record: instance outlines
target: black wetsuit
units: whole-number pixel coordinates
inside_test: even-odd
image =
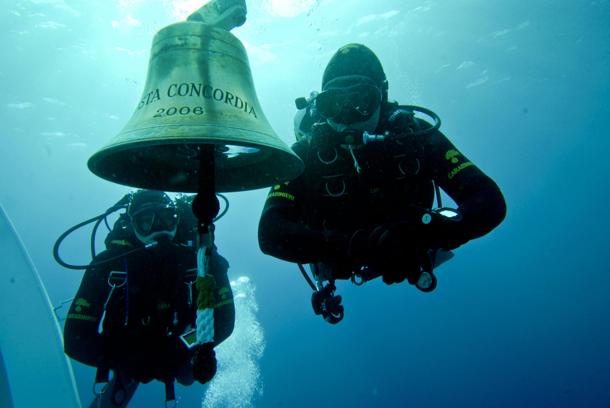
[[[139,382],[146,382],[152,380],[171,381],[175,378],[186,384],[193,382],[190,367],[191,351],[178,339],[188,327],[196,325],[197,293],[193,282],[196,277],[196,253],[194,248],[172,243],[162,243],[155,247],[141,250],[103,265],[90,267],[86,272],[68,314],[64,331],[64,347],[67,355],[85,364],[118,371]],[[216,281],[216,305],[214,311],[214,340],[216,345],[225,340],[232,332],[234,325],[234,308],[231,287],[227,276],[228,262],[214,251],[212,259],[211,272]],[[133,248],[115,245],[100,254],[93,260],[92,265]],[[117,275],[110,279],[111,284],[119,285],[109,298],[110,291],[109,278],[112,271],[127,272],[127,279],[122,275]],[[108,299],[101,334],[97,331]]]
[[[419,208],[430,208],[434,202],[434,182],[456,202],[463,217],[461,221],[448,223],[439,238],[439,246],[451,249],[488,233],[504,219],[506,210],[504,199],[496,183],[457,150],[453,144],[439,131],[424,135],[414,135],[413,132],[429,127],[425,122],[414,118],[395,104],[385,104],[376,133],[399,137],[386,137],[385,141],[368,143],[351,150],[331,140],[336,137],[326,124],[316,129],[326,129],[321,137],[304,138],[293,145],[293,150],[305,163],[305,172],[294,180],[272,188],[268,196],[259,225],[259,244],[264,253],[292,262],[307,263],[344,262],[349,239],[356,230],[370,230],[384,223],[410,220]]]

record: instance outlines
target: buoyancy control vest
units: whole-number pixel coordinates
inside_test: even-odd
[[[433,205],[434,189],[431,176],[426,173],[421,129],[431,126],[415,117],[413,111],[397,104],[386,104],[375,135],[349,134],[338,135],[327,123],[311,121],[306,136],[295,144],[295,150],[305,162],[306,171],[304,178],[308,193],[308,222],[311,227],[346,231],[362,228],[370,228],[384,222],[400,218],[402,210],[410,206],[429,208]]]
[[[160,247],[134,253],[106,269],[107,279],[110,290],[105,301],[104,319],[100,323],[98,331],[110,333],[110,337],[118,337],[124,340],[133,337],[136,342],[141,336],[169,336],[182,334],[189,324],[195,323],[196,293],[194,289],[196,274],[196,262],[194,250],[185,246],[167,243]]]

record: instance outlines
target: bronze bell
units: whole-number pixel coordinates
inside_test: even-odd
[[[88,160],[88,167],[93,173],[107,180],[129,186],[167,191],[198,192],[199,152],[203,145],[214,145],[215,178],[216,192],[228,192],[261,188],[296,178],[304,169],[303,163],[272,129],[262,110],[256,94],[246,52],[240,41],[228,31],[196,22],[186,21],[167,26],[158,32],[153,41],[145,89],[133,115],[122,131]]]

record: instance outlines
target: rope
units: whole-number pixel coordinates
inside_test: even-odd
[[[197,330],[197,344],[213,343],[214,339],[214,293],[216,285],[214,277],[208,273],[210,265],[211,247],[203,243],[199,249],[197,254],[198,276],[195,284],[198,291],[197,304],[198,305],[196,322]],[[211,235],[207,236],[212,241]]]

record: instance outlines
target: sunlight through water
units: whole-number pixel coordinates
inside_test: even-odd
[[[313,8],[319,0],[264,0],[263,5],[268,12],[273,15],[283,17],[294,17],[303,13],[307,12]]]

